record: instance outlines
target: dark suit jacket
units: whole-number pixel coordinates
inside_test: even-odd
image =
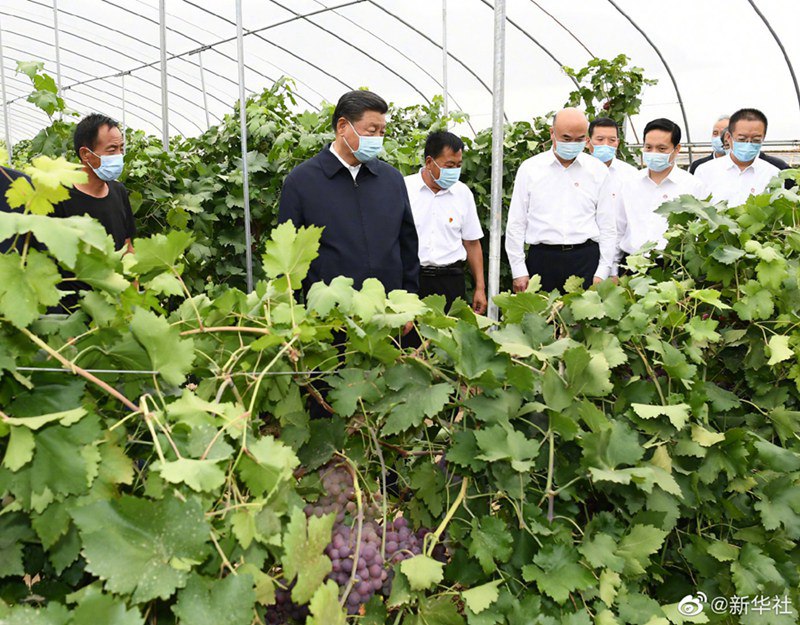
[[[362,164],[355,181],[347,169],[326,145],[318,154],[293,169],[284,181],[279,210],[279,222],[292,221],[297,227],[314,225],[324,227],[320,243],[319,255],[312,263],[303,287],[306,292],[315,281],[328,283],[335,277],[341,275],[353,278],[355,287],[360,288],[364,280],[371,277],[378,279],[388,291],[398,288],[417,293],[419,271],[418,240],[403,175],[390,165],[377,159]]]

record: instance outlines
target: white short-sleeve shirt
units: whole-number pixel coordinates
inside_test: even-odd
[[[779,169],[770,163],[758,157],[754,159],[753,163],[742,171],[729,155],[712,160],[699,166],[694,175],[702,181],[711,193],[713,202],[727,201],[729,206],[738,206],[744,204],[750,195],[756,195],[763,192],[772,178],[779,173]]]
[[[473,241],[483,238],[483,233],[472,192],[464,183],[458,181],[448,189],[444,189],[434,193],[424,182],[421,169],[418,173],[405,177],[408,194],[419,241],[419,258],[421,266],[443,266],[465,260],[467,256],[462,241]]]

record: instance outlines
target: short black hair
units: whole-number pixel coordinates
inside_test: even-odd
[[[593,131],[596,127],[604,127],[615,128],[619,137],[619,124],[611,118],[607,117],[599,117],[592,120],[589,125],[588,135],[591,139]]]
[[[453,133],[445,131],[434,131],[429,134],[426,140],[424,153],[425,159],[429,156],[434,159],[441,155],[445,148],[449,148],[455,153],[463,150],[464,145],[462,139]]]
[[[659,130],[671,133],[672,146],[676,146],[680,143],[682,135],[680,127],[674,122],[665,118],[658,118],[647,123],[644,130],[643,136],[643,140],[645,140],[648,133],[653,130]]]
[[[337,126],[338,120],[343,117],[350,122],[353,123],[361,119],[366,111],[375,111],[381,114],[386,114],[388,110],[388,105],[384,99],[372,92],[364,90],[353,90],[342,95],[337,103],[332,116],[332,128],[335,132]]]
[[[763,123],[765,128],[765,134],[766,132],[768,123],[765,114],[759,110],[754,108],[744,108],[738,110],[730,116],[728,127],[728,131],[732,134],[736,123],[741,120],[754,121],[759,121]]]
[[[98,113],[92,113],[82,119],[75,128],[73,138],[73,143],[76,154],[80,157],[80,147],[86,147],[93,151],[95,149],[99,130],[104,126],[108,126],[111,128],[119,128],[120,124],[115,120],[105,115]]]

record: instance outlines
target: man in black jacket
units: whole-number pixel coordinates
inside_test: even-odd
[[[385,115],[388,109],[386,102],[376,94],[362,90],[349,92],[340,97],[331,119],[336,140],[326,146],[315,156],[296,167],[285,180],[280,201],[279,222],[292,221],[295,226],[322,226],[319,255],[312,263],[303,287],[305,294],[313,283],[320,281],[328,283],[338,275],[350,277],[358,289],[367,278],[377,278],[388,292],[397,288],[417,293],[419,268],[417,235],[403,176],[399,171],[376,157],[381,148],[386,125]]]

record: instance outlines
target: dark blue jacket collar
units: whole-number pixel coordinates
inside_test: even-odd
[[[320,165],[324,173],[330,180],[340,169],[344,169],[344,166],[341,162],[330,150],[330,143],[325,145],[317,156],[320,160]],[[380,165],[378,159],[375,159],[361,164],[374,175],[379,175]]]

